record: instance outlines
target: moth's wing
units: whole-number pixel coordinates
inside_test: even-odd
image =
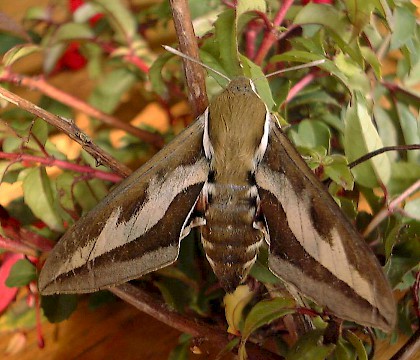
[[[209,166],[205,158],[202,146],[204,119],[203,115],[142,167],[137,170],[120,184],[91,211],[84,216],[62,237],[49,256],[41,272],[39,279],[39,288],[42,294],[91,292],[119,284],[170,264],[177,260],[181,233],[185,235],[188,220],[208,176]]]
[[[339,317],[365,325],[379,328],[389,332],[396,322],[396,310],[392,292],[379,263],[368,246],[312,172],[280,129],[276,122],[271,120],[268,146],[262,161],[256,171],[256,181],[259,193],[261,210],[264,215],[268,229],[270,245],[269,266],[271,271],[320,305],[325,306]]]

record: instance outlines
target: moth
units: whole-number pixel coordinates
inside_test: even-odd
[[[138,277],[171,264],[177,259],[181,241],[193,227],[200,227],[202,244],[208,261],[224,289],[230,293],[244,281],[264,242],[269,248],[268,266],[274,274],[340,318],[390,331],[396,322],[396,311],[392,292],[378,261],[368,246],[312,172],[287,138],[256,92],[253,82],[244,76],[232,80],[223,92],[216,97],[201,116],[148,162],[120,184],[91,211],[81,218],[61,239],[50,254],[40,274],[39,288],[42,295],[60,293],[86,293],[108,288]]]

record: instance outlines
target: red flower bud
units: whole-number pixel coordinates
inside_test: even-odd
[[[71,13],[74,13],[78,8],[84,4],[84,0],[69,0],[68,3],[69,9]]]
[[[79,52],[80,44],[77,42],[70,42],[66,50],[56,64],[55,71],[59,71],[65,69],[73,70],[77,70],[82,68],[86,65],[87,59]]]

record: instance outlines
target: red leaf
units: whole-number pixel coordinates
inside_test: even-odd
[[[15,287],[11,288],[5,285],[6,280],[9,276],[10,270],[15,263],[19,260],[24,258],[23,254],[8,253],[4,254],[3,262],[0,268],[0,314],[4,311],[14,299],[16,295],[19,288]]]

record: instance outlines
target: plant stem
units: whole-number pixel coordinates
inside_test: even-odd
[[[46,166],[56,166],[60,168],[77,172],[91,175],[91,177],[113,182],[115,183],[121,181],[123,177],[119,175],[104,171],[92,168],[90,166],[80,165],[65,161],[56,159],[52,156],[44,157],[26,154],[20,154],[0,152],[0,158],[7,159],[14,161],[28,161],[34,163],[38,163],[42,164]]]
[[[208,324],[197,318],[192,318],[182,315],[171,309],[159,299],[151,295],[145,291],[128,283],[110,289],[114,294],[135,307],[141,311],[170,326],[200,339],[210,341],[216,344],[222,348],[228,344],[229,340],[226,331],[215,325]],[[249,342],[247,344],[247,351],[249,359],[256,360],[264,359],[271,360],[279,360],[284,358]]]
[[[42,93],[70,107],[100,120],[109,126],[121,129],[158,148],[163,147],[163,138],[158,134],[139,129],[99,110],[85,102],[47,83],[43,77],[29,77],[13,73],[9,71],[4,72],[0,80],[6,82],[15,84],[38,90]]]
[[[170,0],[171,8],[176,32],[179,43],[179,50],[183,53],[195,59],[199,60],[199,54],[197,40],[194,31],[191,19],[188,2],[187,0]],[[188,96],[194,117],[198,117],[204,112],[208,105],[208,101],[205,84],[205,73],[202,66],[186,59],[182,59],[184,67],[184,72],[189,92]]]
[[[286,15],[294,0],[284,0],[274,19],[272,27],[267,30],[260,47],[254,60],[257,65],[260,65],[271,47],[276,40],[276,27],[280,25],[283,21]]]
[[[128,176],[132,171],[126,166],[122,164],[94,143],[93,143],[91,139],[77,127],[71,119],[67,119],[53,114],[45,110],[9,91],[1,87],[0,88],[0,98],[1,98],[39,117],[68,135],[72,139],[81,145],[96,161],[99,165],[102,164],[107,166],[117,174],[123,177]]]
[[[420,180],[418,180],[396,198],[390,202],[388,206],[377,213],[376,215],[369,224],[363,233],[363,236],[366,237],[387,217],[399,209],[399,205],[405,200],[412,194],[420,188]]]
[[[35,257],[38,256],[37,251],[29,246],[19,241],[11,240],[13,239],[6,238],[0,235],[0,248],[11,252],[22,254]]]

